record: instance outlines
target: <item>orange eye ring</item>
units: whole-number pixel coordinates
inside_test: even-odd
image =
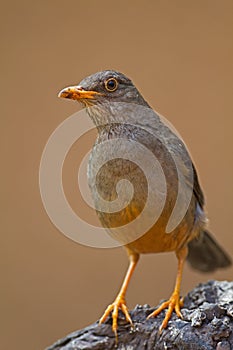
[[[114,92],[118,87],[118,81],[114,78],[110,78],[106,80],[104,84],[105,85],[105,89],[110,92]]]

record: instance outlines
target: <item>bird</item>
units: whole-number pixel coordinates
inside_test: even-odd
[[[181,282],[184,264],[186,259],[193,269],[203,272],[211,272],[219,268],[225,268],[231,265],[231,259],[208,230],[208,221],[205,209],[205,199],[199,181],[196,169],[186,146],[179,135],[175,132],[171,126],[166,124],[161,116],[155,111],[151,107],[130,79],[124,74],[114,70],[104,70],[91,75],[83,79],[79,84],[66,87],[59,92],[58,97],[78,101],[88,114],[97,129],[97,137],[89,159],[88,172],[88,181],[95,205],[96,211],[102,225],[114,239],[118,240],[123,246],[128,256],[129,264],[124,280],[115,299],[106,309],[99,321],[101,325],[108,317],[112,316],[112,329],[117,339],[118,321],[118,312],[122,311],[127,322],[133,327],[133,323],[126,302],[126,291],[141,254],[168,252],[175,252],[178,262],[176,279],[174,289],[169,299],[163,303],[147,317],[152,319],[165,310],[165,316],[160,327],[159,332],[166,328],[174,311],[182,319],[183,299],[180,295]],[[163,208],[158,212],[157,207],[161,201],[158,191],[154,191],[154,187],[148,187],[148,180],[156,181],[156,174],[151,171],[148,179],[135,160],[140,152],[135,148],[136,143],[142,145],[142,158],[148,158],[145,149],[149,151],[150,157],[146,165],[147,169],[151,170],[156,163],[154,159],[158,160],[163,172],[166,183],[166,197],[163,203]],[[117,200],[117,185],[122,178],[132,183],[134,190],[133,196],[117,211],[108,210],[108,205]],[[138,219],[146,205],[147,199],[152,192],[156,200],[151,205],[149,213],[144,217],[143,230],[135,235],[129,225]],[[176,212],[175,218],[177,222],[170,223],[170,230],[166,229],[174,212],[179,191],[181,206],[189,196],[187,208],[183,212],[183,216],[179,218],[180,209]],[[119,157],[118,153],[121,142],[122,152],[126,154],[130,146],[130,154],[134,156],[133,162],[125,156]],[[154,210],[157,214],[157,219],[145,228]],[[100,197],[104,199],[107,210],[101,210],[99,203]],[[109,161],[105,162],[100,171],[96,171],[108,155],[112,157]],[[101,152],[97,146],[105,144]]]

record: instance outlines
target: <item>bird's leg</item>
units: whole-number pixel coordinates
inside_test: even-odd
[[[154,311],[147,317],[149,318],[154,317],[158,315],[161,311],[167,308],[168,309],[166,313],[165,317],[160,327],[160,332],[165,328],[167,327],[168,322],[170,319],[172,315],[174,309],[176,313],[179,318],[182,318],[182,315],[180,309],[183,305],[183,298],[180,298],[180,288],[182,276],[183,268],[186,256],[188,251],[187,247],[183,247],[182,249],[176,252],[176,253],[178,260],[178,267],[176,281],[174,290],[169,300],[163,303]]]
[[[120,290],[114,302],[107,307],[104,313],[99,322],[100,324],[104,322],[110,314],[112,311],[112,329],[116,337],[116,342],[117,340],[117,330],[118,326],[117,322],[118,318],[118,309],[121,309],[124,314],[127,321],[133,326],[133,323],[129,314],[128,309],[126,305],[125,299],[125,295],[132,275],[135,269],[137,262],[139,258],[139,255],[134,253],[129,253],[130,264],[129,265],[127,272]]]

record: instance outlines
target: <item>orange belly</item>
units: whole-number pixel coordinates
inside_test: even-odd
[[[137,239],[125,241],[123,236],[119,235],[119,237],[123,237],[122,241],[126,247],[128,249],[139,254],[165,252],[176,251],[183,246],[189,241],[193,239],[197,234],[193,228],[193,216],[194,202],[190,204],[189,209],[181,222],[172,232],[168,233],[166,231],[167,224],[171,212],[171,208],[165,208],[159,219],[157,221],[149,230]],[[119,227],[127,224],[136,218],[140,213],[142,208],[139,208],[133,205],[130,205],[120,212],[108,214],[104,213],[100,213],[99,217],[103,225],[111,230],[111,228]],[[118,240],[116,235],[112,234],[113,238]]]
[[[156,224],[146,233],[142,236],[136,240],[126,245],[126,247],[135,252],[140,254],[153,253],[176,251],[189,240],[191,239],[190,235],[188,231],[187,225],[184,224],[178,228],[174,231],[170,233],[166,233],[163,227],[158,224]]]

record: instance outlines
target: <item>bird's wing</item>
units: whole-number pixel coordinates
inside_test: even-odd
[[[203,208],[205,203],[204,195],[199,183],[198,176],[194,165],[192,162],[193,174],[193,191],[196,198],[201,208]]]

